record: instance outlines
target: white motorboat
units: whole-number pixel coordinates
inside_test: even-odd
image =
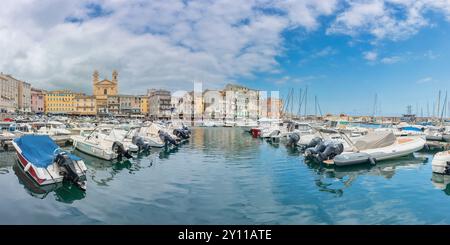
[[[87,136],[76,135],[71,137],[72,138],[74,147],[78,150],[87,154],[106,160],[111,160],[119,158],[123,156],[129,158],[133,157],[129,153],[139,151],[139,147],[136,145],[125,139],[127,131],[121,129],[111,128],[98,128]]]
[[[441,152],[438,152],[434,157],[432,161],[432,172],[434,173],[450,175],[450,151],[445,151]]]
[[[65,125],[63,123],[55,121],[52,121],[48,122],[43,126],[38,129],[37,133],[41,135],[57,136],[58,135],[71,135],[71,131],[67,129]]]
[[[225,121],[223,126],[226,127],[235,127],[237,124],[235,121],[227,120]]]
[[[391,127],[387,128],[378,128],[374,130],[377,131],[391,132],[396,136],[398,137],[403,136],[426,136],[425,129],[425,127],[420,125],[410,125],[405,123],[401,123],[401,124]]]
[[[397,137],[391,132],[373,132],[366,135],[353,142],[346,136],[342,137],[349,143],[350,148],[345,149],[343,145],[336,144],[322,145],[322,147],[317,147],[313,153],[319,161],[323,161],[328,164],[333,164],[337,166],[343,166],[352,165],[371,162],[370,163],[374,164],[378,161],[387,160],[405,156],[422,149],[426,142],[425,137],[415,136],[407,136]]]
[[[279,130],[279,124],[282,123],[279,119],[262,118],[258,120],[258,126],[251,129],[250,131],[253,136],[253,137],[258,138],[256,137],[267,138],[277,134],[277,130]]]
[[[80,123],[72,126],[70,129],[72,135],[79,135],[86,136],[93,132],[95,129],[96,128],[94,124],[88,123]]]
[[[154,123],[149,124],[151,125],[140,127],[137,131],[137,135],[143,137],[145,141],[149,142],[150,147],[160,148],[165,146],[165,142],[159,137],[159,132],[161,128],[156,124]]]
[[[205,120],[204,122],[203,120],[203,125],[201,126],[206,127],[221,127],[225,126],[224,122],[217,120]]]

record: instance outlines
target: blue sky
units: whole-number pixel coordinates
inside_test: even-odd
[[[313,105],[313,96],[317,95],[323,112],[359,114],[371,114],[373,110],[374,96],[378,96],[378,114],[397,115],[406,112],[406,105],[422,108],[425,114],[427,101],[431,109],[439,91],[449,89],[450,0],[250,0],[239,2],[224,0],[137,0],[133,1],[119,0],[112,1],[100,0],[4,0],[0,12],[0,71],[11,74],[37,87],[51,90],[66,88],[90,94],[92,90],[91,77],[94,70],[98,70],[101,77],[110,78],[113,68],[119,71],[119,93],[142,94],[149,88],[162,88],[172,90],[193,90],[193,81],[202,82],[204,88],[221,88],[228,83],[238,83],[262,90],[279,90],[284,96],[290,88],[294,88],[298,97],[298,90],[309,86],[309,104]],[[307,112],[314,112],[311,105]]]
[[[313,102],[316,94],[323,110],[335,113],[372,114],[376,93],[378,98],[378,112],[384,115],[396,115],[406,112],[407,105],[412,105],[414,114],[418,107],[419,113],[427,114],[427,102],[431,114],[433,103],[437,103],[438,91],[442,89],[442,96],[446,89],[450,89],[450,26],[448,22],[442,19],[436,18],[434,26],[422,29],[416,34],[404,40],[397,41],[387,40],[380,41],[373,46],[371,37],[363,37],[357,42],[353,42],[353,38],[345,35],[327,35],[323,27],[313,33],[307,34],[307,38],[296,40],[302,31],[294,30],[284,33],[284,37],[287,49],[284,56],[279,58],[280,68],[280,74],[275,75],[259,74],[257,78],[246,80],[245,84],[252,87],[259,87],[262,83],[267,90],[280,90],[285,98],[289,89],[294,88],[297,97],[299,88],[305,89],[308,85],[311,108],[307,108],[310,113],[314,112]],[[367,60],[364,56],[364,52],[373,52],[377,54],[377,60]]]

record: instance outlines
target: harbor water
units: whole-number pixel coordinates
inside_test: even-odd
[[[70,184],[41,188],[35,185],[17,164],[14,152],[0,152],[0,224],[6,224],[450,224],[450,187],[446,185],[450,180],[431,173],[432,153],[419,152],[410,156],[372,166],[366,165],[356,167],[334,168],[304,162],[298,151],[287,148],[283,145],[273,145],[259,139],[255,139],[238,128],[195,128],[189,142],[174,150],[162,150],[152,149],[150,153],[143,154],[124,162],[106,162],[75,151],[74,153],[84,159],[88,168],[87,179],[87,191],[83,192]]]

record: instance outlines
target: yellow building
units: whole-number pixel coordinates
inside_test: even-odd
[[[94,71],[93,76],[93,95],[95,96],[96,100],[97,113],[99,114],[103,114],[108,113],[108,104],[107,102],[108,96],[114,96],[118,94],[118,72],[114,70],[112,74],[112,80],[104,79],[100,81],[99,79],[99,75],[98,71]]]
[[[148,115],[149,111],[148,112],[149,108],[149,104],[148,103],[149,101],[147,96],[141,96],[140,103],[140,113],[145,116]]]
[[[57,90],[53,91],[49,91],[45,93],[45,104],[44,106],[46,115],[47,114],[73,114],[75,110],[75,106],[74,101],[75,96],[80,95],[77,93],[75,93],[69,90]]]
[[[97,113],[96,99],[95,96],[78,95],[74,97],[75,110],[74,114],[82,116],[89,116],[96,115]]]

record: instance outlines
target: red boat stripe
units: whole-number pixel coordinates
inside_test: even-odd
[[[38,184],[40,184],[45,181],[44,179],[40,179],[37,175],[34,169],[34,168],[33,164],[29,169],[28,172],[33,178],[36,182],[37,180]],[[24,169],[28,163],[28,162],[21,154],[17,152],[18,157],[20,162],[23,167]]]

